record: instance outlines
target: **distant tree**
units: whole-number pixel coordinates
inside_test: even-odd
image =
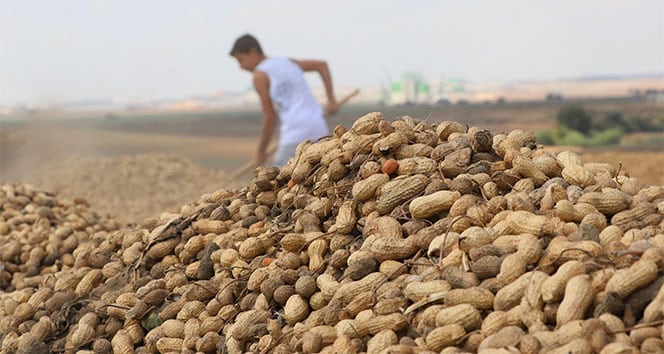
[[[550,130],[537,130],[535,131],[536,135],[536,139],[537,143],[545,145],[555,145],[555,142],[553,138],[552,131]]]
[[[604,130],[608,129],[615,128],[619,129],[624,132],[630,132],[631,128],[626,123],[622,113],[613,111],[615,112],[609,112],[606,116],[603,122],[601,127],[596,127],[595,131],[596,130]]]
[[[547,94],[546,99],[548,101],[562,101],[562,95],[555,93],[551,92]]]
[[[577,131],[585,135],[589,135],[592,125],[592,120],[589,114],[585,110],[584,108],[579,105],[569,105],[561,108],[557,115],[557,123],[564,126]]]

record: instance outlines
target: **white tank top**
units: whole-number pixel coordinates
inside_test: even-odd
[[[328,135],[328,127],[323,115],[323,110],[312,94],[306,82],[301,68],[288,58],[268,57],[261,62],[255,70],[265,72],[269,79],[269,94],[278,112],[280,121],[280,145],[290,145],[297,144],[309,138],[313,142],[324,136]]]

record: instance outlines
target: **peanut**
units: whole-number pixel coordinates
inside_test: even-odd
[[[558,326],[560,326],[574,320],[583,319],[587,310],[593,299],[593,289],[588,275],[582,274],[584,275],[578,275],[570,279],[565,288],[565,291],[563,299],[557,311],[556,322]]]
[[[450,209],[454,203],[461,195],[458,191],[439,191],[428,195],[416,198],[409,204],[409,210],[412,216],[416,218],[427,218],[439,213]]]
[[[656,279],[658,271],[657,266],[654,262],[646,260],[641,260],[636,262],[628,268],[619,270],[611,277],[606,286],[606,292],[616,292],[620,297],[624,299],[633,292],[647,285]]]
[[[381,193],[376,205],[376,209],[382,216],[392,211],[395,207],[422,192],[428,182],[428,178],[423,175],[415,175],[409,177],[399,178],[392,180],[381,187]]]

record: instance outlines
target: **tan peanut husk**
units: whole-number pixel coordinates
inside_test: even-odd
[[[466,333],[463,327],[459,324],[451,324],[433,329],[426,337],[426,345],[428,349],[438,352],[444,348],[459,343],[462,338]]]
[[[285,304],[284,309],[284,318],[288,324],[294,324],[303,320],[306,318],[309,312],[309,307],[307,301],[299,295],[292,295]]]
[[[649,284],[657,278],[658,269],[656,264],[654,262],[647,260],[641,260],[636,262],[628,268],[618,270],[611,278],[608,282],[605,290],[608,292],[615,292],[623,299],[635,291]]]
[[[386,329],[377,333],[368,341],[367,346],[367,353],[376,354],[380,353],[387,348],[398,343],[398,336],[393,330]]]
[[[477,350],[478,352],[485,351],[493,349],[497,349],[510,346],[514,346],[519,343],[521,339],[525,334],[523,330],[519,327],[515,326],[508,326],[503,328],[497,332],[491,335],[485,337],[478,346]]]
[[[438,168],[438,163],[433,159],[425,157],[416,157],[404,158],[397,161],[398,165],[397,174],[400,175],[406,175],[421,174],[430,175],[436,172]]]
[[[447,325],[456,323],[462,325],[466,331],[471,331],[479,328],[482,320],[480,313],[476,308],[469,304],[461,304],[445,308],[440,310],[436,316],[436,325],[440,327]]]
[[[384,184],[381,188],[380,196],[377,201],[376,206],[376,211],[382,215],[389,213],[397,206],[422,192],[426,186],[429,180],[425,175],[414,175],[402,178],[398,178]]]
[[[548,179],[547,175],[539,169],[535,163],[529,159],[523,156],[516,156],[512,161],[514,171],[525,177],[530,179],[534,184],[534,185],[538,187],[545,183]]]
[[[357,119],[353,124],[351,128],[352,131],[357,134],[373,134],[379,132],[379,124],[383,119],[383,114],[380,112],[371,112]]]
[[[466,289],[453,289],[446,293],[444,299],[445,305],[450,307],[461,304],[468,304],[479,310],[485,310],[493,308],[494,300],[494,294],[487,289],[479,287],[471,287]]]
[[[359,201],[366,201],[374,198],[377,189],[381,188],[384,184],[388,182],[390,178],[387,174],[382,173],[378,173],[370,176],[354,184],[352,188],[352,194],[355,199]]]
[[[396,131],[391,133],[385,137],[380,139],[373,144],[372,149],[372,153],[375,155],[382,155],[392,153],[396,151],[403,144],[407,143],[407,138],[402,132]]]
[[[131,339],[124,330],[119,330],[113,337],[111,341],[112,348],[114,353],[125,354],[134,354],[134,346]]]
[[[416,198],[409,203],[409,210],[412,216],[416,218],[427,218],[450,209],[454,203],[461,195],[458,191],[439,191],[434,193]]]
[[[611,188],[603,188],[601,192],[591,192],[583,194],[578,200],[579,203],[587,203],[593,205],[601,213],[612,215],[628,208],[632,202],[632,198],[627,194],[617,189]]]
[[[582,274],[572,278],[567,282],[563,299],[558,308],[556,316],[556,324],[560,326],[571,321],[576,320],[583,319],[588,308],[592,303],[594,293],[589,275]]]

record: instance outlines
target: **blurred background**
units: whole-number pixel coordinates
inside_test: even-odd
[[[267,55],[328,61],[338,99],[358,87],[362,92],[329,121],[330,129],[339,123],[348,126],[361,115],[378,109],[390,120],[406,115],[432,123],[450,119],[500,132],[519,129],[536,130],[539,142],[548,148],[578,151],[585,160],[621,164],[623,170],[652,184],[664,185],[664,6],[661,1],[634,0],[540,1],[511,0],[443,1],[278,1],[14,1],[0,0],[0,183],[27,182],[43,186],[70,198],[84,197],[102,211],[131,222],[197,199],[205,191],[242,186],[243,180],[229,181],[226,177],[250,159],[257,144],[261,120],[257,95],[253,92],[250,74],[242,71],[228,53],[236,37],[248,32],[257,37]],[[318,75],[308,75],[309,85],[324,104],[324,92]]]

